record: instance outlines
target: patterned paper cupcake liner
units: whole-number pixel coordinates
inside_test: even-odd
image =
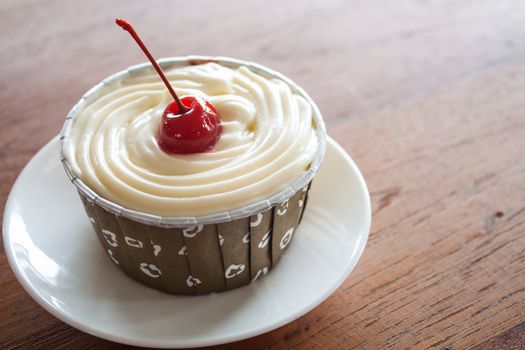
[[[257,64],[224,57],[191,56],[159,60],[159,64],[165,68],[199,64],[212,61],[233,68],[245,66],[268,78],[277,78],[287,83],[294,92],[304,97],[311,105],[319,146],[309,169],[288,187],[269,198],[235,210],[197,217],[163,217],[128,209],[99,196],[72,172],[68,159],[64,157],[73,120],[86,102],[99,96],[115,82],[144,69],[151,69],[150,64],[142,64],[112,75],[86,93],[68,114],[60,138],[61,145],[60,150],[62,163],[69,178],[77,188],[89,218],[105,251],[113,263],[134,280],[151,287],[171,294],[204,294],[228,290],[249,284],[267,274],[276,264],[290,243],[301,220],[306,206],[309,187],[319,167],[326,149],[326,133],[324,124],[317,106],[303,90],[286,77],[270,69]]]
[[[190,226],[185,228],[169,228],[143,224],[109,212],[80,193],[86,212],[96,232],[98,239],[111,260],[130,277],[148,286],[168,293],[193,295],[224,291],[246,285],[257,280],[267,274],[277,263],[282,254],[290,244],[304,211],[309,185],[279,205],[248,217],[222,223]]]

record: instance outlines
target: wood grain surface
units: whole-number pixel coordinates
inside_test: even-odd
[[[131,1],[1,0],[0,7],[0,208],[2,213],[9,190],[25,163],[57,132],[70,108],[89,87],[111,73],[146,59],[113,22],[114,16],[129,18],[158,57],[192,54],[221,55],[256,61],[285,73],[305,88],[317,102],[327,122],[329,134],[347,150],[363,171],[373,200],[373,223],[370,238],[361,261],[346,282],[324,303],[296,321],[263,335],[215,349],[236,349],[525,349],[525,134],[525,1],[402,0],[244,1]],[[123,349],[128,347],[98,339],[69,327],[43,310],[24,291],[11,272],[3,250],[0,254],[0,349]]]

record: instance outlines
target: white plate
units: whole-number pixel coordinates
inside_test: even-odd
[[[370,200],[365,182],[355,163],[335,141],[329,139],[326,158],[314,182],[305,216],[291,246],[275,269],[268,276],[253,284],[233,291],[205,296],[185,297],[168,295],[143,286],[128,278],[111,263],[100,246],[84,212],[74,186],[67,180],[58,158],[58,141],[56,137],[39,151],[20,174],[9,196],[5,209],[3,227],[4,244],[11,267],[25,290],[43,307],[53,315],[74,327],[96,336],[125,344],[154,347],[194,347],[226,343],[258,335],[267,332],[298,318],[328,298],[347,277],[358,261],[367,241],[371,220]]]

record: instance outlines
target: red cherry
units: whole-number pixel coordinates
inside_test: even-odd
[[[122,19],[116,19],[116,24],[128,31],[148,58],[173,97],[174,101],[167,106],[163,114],[159,132],[157,138],[159,146],[167,153],[191,153],[204,152],[212,148],[219,139],[222,129],[219,116],[214,106],[210,103],[199,97],[189,96],[179,99],[159,66],[130,23]]]
[[[220,137],[222,127],[219,116],[214,106],[200,97],[188,96],[181,98],[182,104],[190,110],[181,114],[177,103],[173,102],[168,105],[163,114],[158,136],[158,142],[160,147],[167,153],[191,153],[204,152],[212,148],[216,143]]]

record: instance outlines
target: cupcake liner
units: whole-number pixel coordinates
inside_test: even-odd
[[[120,215],[109,212],[95,201],[91,200],[79,191],[80,197],[99,240],[111,261],[128,276],[145,285],[168,293],[193,295],[224,291],[246,285],[257,280],[267,274],[275,265],[292,240],[306,205],[308,186],[288,199],[270,209],[245,218],[216,224],[194,225],[183,228],[168,228],[148,225],[134,221]]]
[[[286,188],[270,197],[234,210],[195,217],[165,217],[128,209],[99,196],[80,179],[75,176],[64,150],[67,146],[73,120],[86,102],[95,99],[126,77],[144,69],[152,69],[150,64],[141,64],[110,76],[87,92],[68,114],[60,135],[60,156],[67,175],[76,187],[99,240],[111,261],[130,277],[148,286],[168,293],[193,295],[224,291],[246,285],[266,275],[278,262],[284,250],[288,247],[303,216],[311,182],[319,167],[326,149],[326,131],[321,115],[316,105],[302,89],[286,77],[270,69],[254,63],[223,57],[190,56],[159,60],[159,64],[164,68],[180,67],[213,61],[225,66],[233,68],[244,66],[267,78],[277,78],[288,84],[293,92],[304,97],[311,105],[314,124],[318,141],[318,149],[307,171]]]

